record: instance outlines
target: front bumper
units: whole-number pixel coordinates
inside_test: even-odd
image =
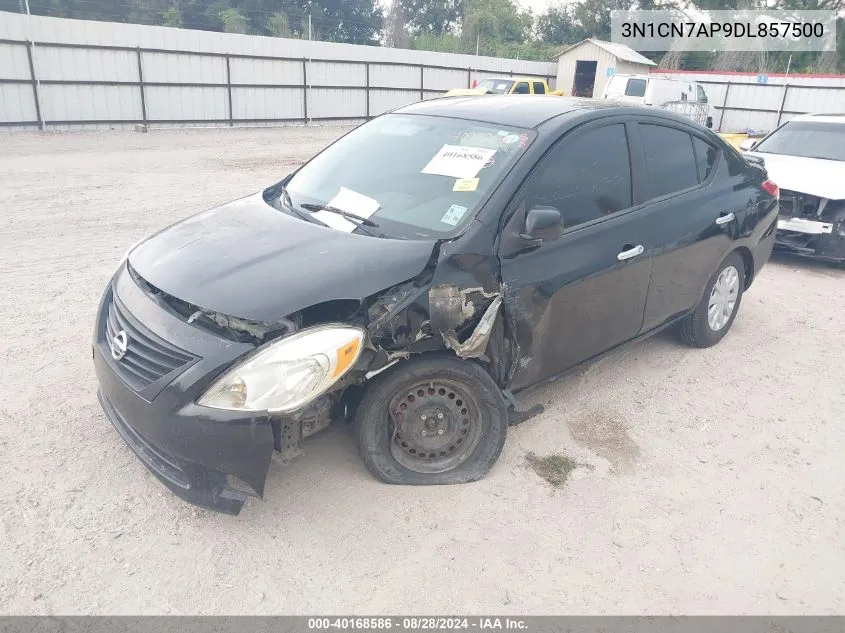
[[[797,255],[827,261],[840,263],[845,261],[845,222],[841,221],[828,222],[816,221],[803,218],[787,218],[781,217],[778,222],[778,228],[775,245],[775,249]]]
[[[197,406],[195,402],[212,380],[245,353],[253,349],[252,345],[225,340],[186,323],[159,305],[135,284],[123,265],[104,295],[98,310],[93,346],[94,365],[99,384],[98,397],[105,413],[123,439],[153,474],[182,499],[200,506],[237,515],[248,495],[262,496],[275,441],[270,418],[265,414],[245,414]],[[155,356],[132,339],[156,341],[179,347],[179,359],[189,359],[183,365],[161,376],[145,375],[142,385],[119,363],[132,362],[131,355],[115,361],[109,345],[109,310],[114,302],[119,306],[119,326],[129,333],[128,347]]]

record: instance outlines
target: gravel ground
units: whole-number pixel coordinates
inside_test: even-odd
[[[392,487],[375,482],[359,461],[349,430],[334,427],[310,440],[305,456],[286,467],[272,464],[265,501],[249,500],[239,518],[199,510],[175,498],[134,457],[102,414],[96,400],[90,341],[97,301],[124,250],[138,239],[182,217],[262,188],[338,136],[339,127],[0,136],[0,280],[0,446],[2,526],[0,556],[0,612],[33,614],[486,613],[555,613],[828,614],[845,612],[843,458],[845,272],[801,261],[773,260],[746,296],[730,335],[716,348],[692,351],[665,334],[621,351],[570,376],[532,391],[526,399],[547,405],[546,413],[511,431],[501,460],[483,482],[453,487]],[[564,453],[581,464],[562,488],[552,487],[526,466],[526,453]]]

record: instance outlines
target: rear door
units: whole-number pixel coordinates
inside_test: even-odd
[[[641,119],[635,126],[632,143],[645,165],[645,184],[640,190],[647,206],[654,247],[651,282],[646,303],[642,331],[648,331],[690,310],[699,300],[706,284],[720,262],[733,249],[749,198],[748,191],[743,189],[743,172],[738,165],[729,165],[725,154],[717,142],[683,124],[656,119]]]
[[[505,308],[519,346],[520,359],[511,384],[516,390],[561,372],[636,336],[641,328],[651,269],[650,255],[643,247],[651,228],[638,210],[632,210],[632,166],[629,154],[628,125],[618,118],[589,123],[563,136],[544,157],[516,195],[512,214],[501,232],[499,248],[501,274],[505,289]],[[531,248],[518,236],[524,229],[526,211],[533,206],[553,206],[561,212],[565,231],[559,239]]]

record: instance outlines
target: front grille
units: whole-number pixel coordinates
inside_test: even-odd
[[[121,305],[118,299],[112,293],[108,304],[105,334],[106,353],[110,355],[110,344],[120,331],[126,332],[127,344],[125,355],[118,360],[112,359],[116,372],[129,386],[138,391],[194,360],[191,355],[144,330],[130,317],[125,307]]]

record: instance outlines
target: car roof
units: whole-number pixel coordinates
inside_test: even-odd
[[[551,119],[565,114],[623,107],[628,104],[611,101],[557,96],[529,95],[482,95],[484,96],[448,97],[431,99],[406,106],[393,111],[399,113],[451,117],[509,126],[527,128],[534,128]]]
[[[818,114],[806,114],[797,116],[791,119],[792,121],[829,123],[845,124],[845,114],[828,114],[820,113]]]

